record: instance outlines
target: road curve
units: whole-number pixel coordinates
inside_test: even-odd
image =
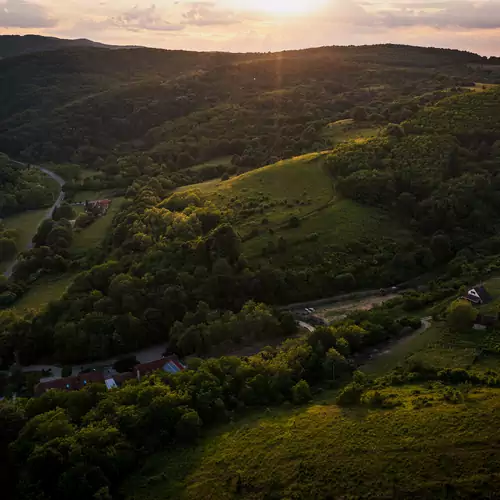
[[[51,218],[54,211],[62,202],[64,199],[65,194],[62,188],[65,183],[64,179],[58,175],[44,167],[32,165],[32,167],[36,168],[42,172],[49,176],[53,179],[58,183],[60,187],[60,191],[58,196],[53,205],[48,209],[39,223],[38,226],[45,220]],[[8,267],[4,273],[5,278],[10,278],[17,263],[18,259],[16,258]],[[26,248],[19,250],[22,251],[29,250],[32,245],[31,239]],[[25,166],[23,163],[13,160],[12,159],[12,163],[14,163]]]

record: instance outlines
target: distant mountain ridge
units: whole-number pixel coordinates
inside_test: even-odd
[[[86,39],[64,39],[53,37],[49,37],[37,35],[0,35],[0,59],[17,56],[29,53],[48,51],[64,48],[85,47],[92,47],[113,48],[113,46],[103,44]]]

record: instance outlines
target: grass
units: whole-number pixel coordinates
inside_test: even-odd
[[[18,231],[17,245],[18,251],[23,251],[27,249],[40,223],[43,219],[48,210],[48,209],[37,210],[29,211],[14,215],[3,219],[3,222],[6,227],[10,229],[14,229]],[[0,263],[0,270],[3,271],[7,268],[10,262]]]
[[[303,216],[329,203],[335,196],[332,181],[323,167],[322,156],[319,152],[283,161],[246,173],[226,181],[214,180],[182,188],[179,191],[194,190],[199,190],[201,194],[209,199],[216,205],[224,209],[230,206],[237,212],[238,221],[237,228],[243,232],[255,225],[260,225],[265,217],[268,221],[269,227],[278,226],[287,222],[292,215]]]
[[[469,391],[463,404],[451,404],[444,401],[443,390],[439,387],[406,386],[381,390],[401,405],[392,409],[355,408],[351,409],[340,408],[327,399],[303,408],[270,410],[265,414],[225,426],[207,437],[197,446],[156,455],[146,462],[141,471],[127,482],[123,491],[127,500],[200,499],[226,500],[240,498],[255,500],[265,499],[336,498],[451,498],[457,489],[466,495],[460,498],[485,497],[480,493],[493,492],[499,485],[500,452],[497,425],[500,408],[500,391],[496,389],[477,389]]]
[[[284,260],[310,255],[319,251],[321,252],[327,247],[334,247],[342,253],[347,245],[356,244],[362,239],[367,240],[378,240],[382,238],[394,237],[401,240],[410,238],[409,232],[401,228],[387,217],[385,213],[371,207],[364,206],[350,200],[340,200],[302,220],[298,228],[281,228],[272,234],[265,230],[257,237],[248,241],[243,245],[246,255],[255,257],[260,256],[264,248],[272,241],[276,244],[281,236],[287,241],[287,251],[279,257]],[[313,240],[309,239],[312,234],[316,235]],[[344,257],[350,256],[344,253]]]
[[[107,190],[95,191],[88,190],[90,191],[78,191],[73,195],[72,200],[74,202],[81,202],[97,200],[102,199],[108,199],[112,197],[111,191]]]
[[[214,180],[181,188],[180,192],[194,190],[224,211],[229,210],[232,223],[243,241],[242,251],[249,259],[261,259],[264,251],[272,246],[276,247],[281,237],[286,240],[286,251],[277,255],[283,264],[301,266],[300,260],[307,260],[312,253],[324,252],[327,247],[336,247],[329,253],[336,253],[340,269],[354,253],[346,250],[346,245],[357,244],[362,239],[365,245],[373,246],[372,241],[390,238],[410,240],[410,231],[401,228],[381,211],[371,207],[363,206],[352,201],[337,199],[334,181],[324,167],[325,152],[301,156],[252,171],[226,181]],[[289,223],[294,216],[300,220],[298,227],[291,228]],[[341,126],[348,126],[349,120],[343,120]]]
[[[59,299],[64,293],[71,283],[74,278],[74,275],[68,274],[67,275],[47,277],[42,278],[35,282],[24,296],[14,304],[13,309],[20,313],[31,309],[41,310],[50,302]]]
[[[355,123],[353,119],[345,119],[330,123],[326,126],[323,132],[323,137],[331,141],[332,146],[336,145],[349,140],[360,140],[377,135],[379,127],[368,124],[364,124],[362,125]]]
[[[189,170],[196,171],[204,169],[206,167],[210,167],[222,165],[226,166],[231,165],[232,157],[233,156],[222,156],[224,157],[219,157],[208,161],[201,164],[196,165],[190,168]]]
[[[77,252],[83,251],[97,247],[104,239],[111,227],[114,217],[118,213],[125,198],[119,197],[113,199],[112,203],[106,215],[97,219],[93,224],[86,228],[75,232],[73,238],[72,251]]]

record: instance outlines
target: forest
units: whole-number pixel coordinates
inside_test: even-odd
[[[206,431],[244,416],[247,409],[307,404],[321,385],[337,391],[337,406],[391,406],[382,389],[411,381],[499,388],[499,374],[482,375],[413,366],[374,383],[356,372],[359,359],[402,335],[421,331],[424,314],[500,268],[500,240],[497,235],[500,145],[498,71],[496,59],[458,51],[386,45],[359,47],[330,47],[270,54],[234,54],[86,47],[25,54],[0,60],[0,151],[26,163],[19,166],[4,155],[0,158],[0,216],[50,205],[58,188],[29,163],[46,163],[67,181],[65,188],[69,201],[77,194],[109,192],[123,200],[98,247],[75,253],[74,241],[93,219],[67,202],[38,226],[30,249],[20,253],[11,279],[0,281],[0,366],[9,374],[9,385],[25,397],[0,402],[0,452],[4,490],[15,500],[123,499],[122,483],[154,452],[194,445]],[[52,391],[33,398],[20,366],[51,363],[67,366],[124,356],[155,344],[187,361],[187,371],[173,375],[161,372],[111,391],[97,384],[76,392]],[[301,331],[286,304],[363,290],[409,290],[380,309],[348,314],[312,331]],[[71,273],[71,283],[60,298],[39,309],[19,310],[12,305],[42,279]],[[0,224],[0,259],[15,256],[15,232]],[[224,356],[247,344],[272,345],[251,356]],[[443,307],[431,311],[436,322],[445,320]],[[18,90],[12,99],[2,92],[14,84]],[[287,175],[301,186],[291,195]],[[250,487],[235,481],[235,493]],[[345,133],[333,141],[331,129]]]

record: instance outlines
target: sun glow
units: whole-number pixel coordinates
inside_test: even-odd
[[[315,11],[324,5],[326,0],[247,0],[246,2],[247,6],[253,10],[276,15],[293,15],[302,14]]]

